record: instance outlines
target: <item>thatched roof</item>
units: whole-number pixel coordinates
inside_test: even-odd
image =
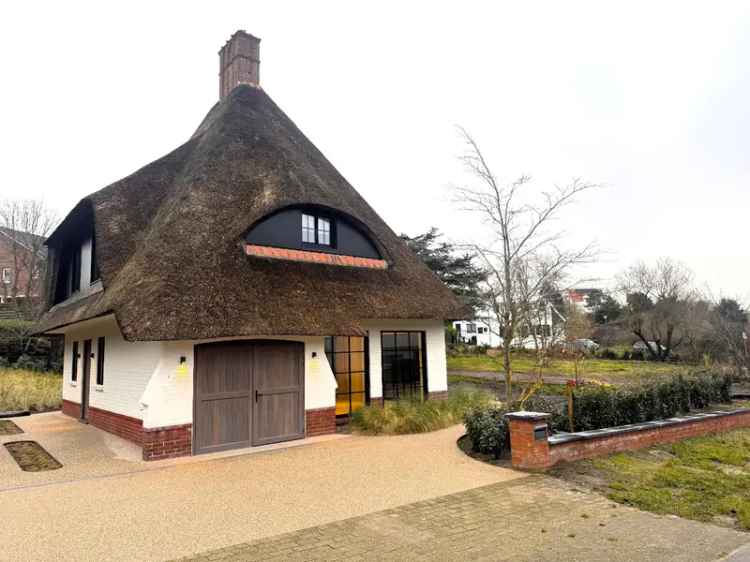
[[[360,322],[367,319],[447,319],[466,313],[451,291],[422,263],[261,88],[241,85],[211,110],[192,138],[178,149],[129,176],[83,199],[47,242],[53,246],[74,229],[80,217],[93,214],[98,260],[105,291],[64,306],[53,307],[40,321],[40,331],[48,331],[67,324],[113,312],[127,340],[167,340],[262,335],[318,335],[363,333]],[[390,264],[385,271],[266,259],[245,255],[243,236],[249,226],[267,214],[291,204],[319,205],[339,210],[361,221]]]

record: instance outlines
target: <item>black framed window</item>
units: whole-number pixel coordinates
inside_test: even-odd
[[[75,340],[72,344],[71,375],[71,381],[73,382],[77,381],[78,370],[79,348],[79,342]]]
[[[99,337],[97,341],[97,357],[96,355],[97,363],[96,380],[96,384],[100,386],[104,384],[104,368],[105,346],[105,337]]]
[[[367,347],[365,338],[360,336],[334,336],[325,338],[325,352],[337,382],[336,397],[336,416],[347,416],[363,407],[367,403],[368,393],[367,358]]]
[[[70,265],[71,271],[70,295],[80,290],[81,272],[81,247],[79,246],[72,252]]]
[[[420,331],[382,331],[381,336],[381,356],[384,399],[389,400],[406,398],[422,400],[428,391],[427,384],[426,354],[425,333]]]
[[[334,244],[334,239],[333,222],[330,218],[306,213],[302,213],[302,240],[303,244],[311,244],[332,247]]]
[[[96,256],[96,240],[95,235],[92,235],[91,242],[91,252],[90,275],[90,283],[92,284],[98,280],[99,280],[100,276],[99,268],[98,268]]]

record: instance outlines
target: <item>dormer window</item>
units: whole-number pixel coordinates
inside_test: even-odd
[[[330,219],[325,217],[306,213],[302,213],[302,242],[306,244],[313,244],[325,246],[332,246],[332,224]]]
[[[265,258],[280,259],[350,267],[384,269],[388,267],[377,246],[364,226],[351,217],[338,210],[311,205],[296,205],[280,209],[255,222],[244,235],[247,255]]]

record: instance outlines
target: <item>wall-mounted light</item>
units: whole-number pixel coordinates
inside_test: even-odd
[[[313,351],[312,354],[312,358],[316,358],[317,356],[317,352]]]

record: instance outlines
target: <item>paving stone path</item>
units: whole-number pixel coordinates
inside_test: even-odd
[[[580,491],[561,481],[543,476],[532,477],[488,486],[420,502],[205,553],[182,560],[201,561],[246,561],[259,560],[290,561],[325,560],[439,560],[548,561],[699,562],[718,560],[750,541],[750,535],[719,527],[672,517],[662,517],[614,504],[598,494]]]

